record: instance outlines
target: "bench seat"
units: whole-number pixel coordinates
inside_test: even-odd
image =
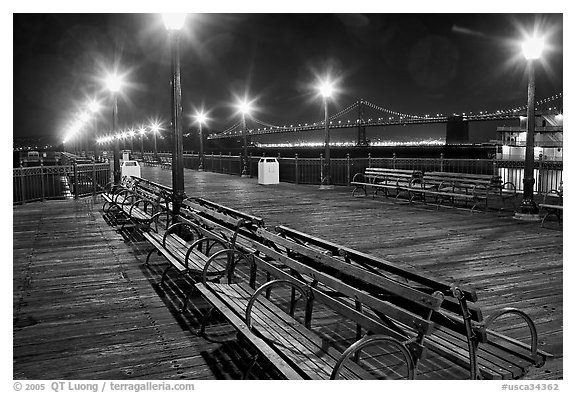
[[[333,370],[342,354],[313,332],[291,317],[277,306],[264,298],[260,298],[251,311],[251,317],[254,322],[253,330],[273,351],[281,356],[283,360],[277,367],[286,375],[286,365],[298,374],[298,378],[323,380],[330,379]],[[205,295],[214,294],[222,304],[219,309],[231,309],[240,319],[245,318],[247,306],[255,290],[245,283],[225,284],[207,283],[206,286],[197,283],[197,288]],[[343,379],[374,379],[371,374],[356,364],[350,361],[345,364],[340,373],[339,377]],[[240,322],[240,333],[251,332],[244,322]],[[263,343],[251,342],[259,349],[258,345]],[[250,340],[250,334],[245,337]]]

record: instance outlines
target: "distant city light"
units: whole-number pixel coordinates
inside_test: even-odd
[[[445,140],[441,139],[424,139],[426,140],[403,141],[394,141],[390,140],[382,141],[375,141],[370,143],[370,146],[436,146],[445,144]],[[261,143],[255,142],[254,145],[260,148],[317,148],[324,147],[324,142],[297,142],[275,143]],[[351,142],[331,142],[330,147],[352,147],[356,146],[356,142],[349,141]]]

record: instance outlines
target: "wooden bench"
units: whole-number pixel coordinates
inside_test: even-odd
[[[546,220],[549,216],[553,215],[557,218],[560,225],[562,224],[563,202],[563,193],[557,190],[553,190],[548,192],[544,195],[543,202],[539,204],[540,213],[544,213],[541,223],[541,227],[543,227]]]
[[[323,379],[366,379],[375,377],[367,369],[348,359],[353,356],[356,361],[361,358],[355,355],[369,347],[371,356],[363,360],[367,365],[382,357],[374,354],[383,344],[394,347],[394,355],[387,357],[389,376],[414,378],[413,353],[418,353],[422,348],[422,340],[431,330],[430,312],[424,312],[425,316],[418,315],[387,299],[383,300],[354,287],[334,276],[307,265],[281,251],[282,238],[260,227],[257,231],[261,241],[248,240],[255,252],[248,254],[239,249],[233,251],[231,267],[224,275],[226,282],[215,283],[205,280],[195,286],[213,306],[207,314],[201,329],[203,333],[208,316],[215,310],[221,312],[240,334],[286,378]],[[328,339],[310,330],[312,322],[314,305],[320,303],[375,334],[366,336],[357,336],[355,341],[346,348],[337,349]],[[407,288],[401,284],[380,276],[370,276],[393,294],[402,294],[431,312],[438,309],[442,300],[438,294],[429,294]],[[392,315],[413,329],[413,334],[408,336],[398,332],[397,327],[389,327],[364,312],[361,305],[368,307],[383,315]],[[287,311],[281,309],[269,299],[271,288],[282,285],[290,287]],[[298,299],[304,300],[303,323],[293,319]],[[246,273],[236,275],[235,269],[242,265],[247,266]],[[405,372],[398,370],[398,363],[404,364]],[[258,271],[264,283],[257,284]],[[343,296],[357,301],[352,300],[342,301]],[[332,259],[326,263],[339,262]],[[276,279],[269,280],[270,275]]]
[[[398,169],[380,168],[367,168],[364,173],[359,173],[355,174],[351,183],[355,187],[352,193],[354,197],[357,190],[363,190],[366,197],[367,195],[367,188],[370,187],[373,191],[372,195],[373,199],[377,195],[378,191],[383,191],[387,198],[390,190],[394,193],[394,197],[398,198],[402,192],[406,192],[409,196],[410,190],[421,180],[422,172],[420,171]]]
[[[426,293],[440,293],[445,297],[438,312],[433,313],[431,319],[434,324],[434,332],[426,337],[424,344],[427,349],[468,370],[471,379],[481,378],[490,379],[516,379],[522,377],[532,365],[540,368],[551,354],[539,350],[537,332],[534,323],[527,314],[520,310],[512,308],[506,308],[496,311],[491,316],[485,317],[479,307],[473,305],[478,299],[476,292],[470,289],[466,290],[456,285],[409,270],[403,269],[387,261],[304,233],[281,225],[277,230],[279,235],[298,246],[282,243],[289,253],[298,253],[300,261],[305,261],[307,265],[313,266],[325,260],[326,268],[342,279],[344,274],[349,276],[350,284],[362,289],[376,297],[382,297],[382,289],[374,280],[374,275],[388,277],[403,283],[410,288],[420,290]],[[527,324],[530,339],[528,345],[496,331],[492,327],[496,320],[513,314],[523,323]],[[338,265],[323,255],[337,256],[345,265]],[[411,304],[410,309],[417,313],[419,306]],[[405,302],[401,297],[397,296],[394,301]],[[360,268],[367,273],[359,273]]]
[[[147,231],[153,223],[157,230],[159,218],[163,215],[167,216],[167,224],[169,224],[169,216],[171,200],[171,193],[170,189],[165,187],[141,178],[123,179],[122,183],[110,187],[109,191],[102,194],[104,201],[103,209],[106,214],[115,213],[114,221],[122,223],[121,229],[124,229],[129,222],[136,227]]]
[[[179,275],[187,275],[195,283],[203,273],[209,278],[221,274],[225,269],[228,257],[219,251],[232,249],[234,245],[234,239],[230,242],[224,239],[210,229],[200,217],[190,214],[190,219],[181,216],[163,232],[154,231],[142,232],[143,236],[153,248],[148,253],[145,263],[147,267],[151,256],[154,252],[166,259],[168,265],[163,272],[160,284],[164,284],[169,271],[175,269]],[[184,300],[181,310],[185,310],[194,288],[192,288]],[[204,268],[209,263],[210,267],[206,272]],[[236,227],[240,227],[242,222],[238,222]]]

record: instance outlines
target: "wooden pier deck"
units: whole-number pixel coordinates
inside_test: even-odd
[[[187,283],[170,281],[166,290],[157,288],[162,266],[144,267],[145,243],[130,234],[120,233],[106,223],[100,210],[101,202],[90,197],[76,201],[54,201],[14,207],[14,262],[13,323],[14,337],[14,378],[47,379],[124,379],[135,378],[158,379],[196,378],[216,379],[239,378],[241,365],[246,355],[239,344],[218,339],[229,336],[230,330],[224,325],[213,325],[210,340],[194,335],[206,306],[200,298],[193,298],[190,312],[179,314],[177,308]],[[382,198],[351,198],[350,188],[340,187],[332,191],[319,191],[317,186],[285,184],[260,187],[255,179],[185,170],[186,195],[203,197],[263,217],[268,226],[282,224],[374,254],[404,266],[409,266],[446,280],[468,283],[477,289],[485,315],[502,306],[514,306],[526,310],[537,323],[541,348],[558,356],[541,368],[532,370],[527,379],[562,379],[563,372],[562,230],[554,222],[541,229],[539,223],[516,222],[509,213],[485,212],[473,214],[469,211],[413,205]],[[421,364],[419,378],[438,379],[466,378],[466,374],[431,356]],[[170,185],[170,171],[145,166],[142,177]],[[261,368],[256,373],[257,378],[274,378]]]

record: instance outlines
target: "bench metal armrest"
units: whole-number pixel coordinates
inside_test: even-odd
[[[152,215],[152,216],[150,220],[151,224],[153,221],[155,225],[155,231],[157,234],[158,230],[158,221],[161,216],[165,214],[167,217],[166,221],[166,225],[169,226],[170,224],[171,215],[169,211],[168,211],[161,210]]]
[[[216,238],[206,237],[202,237],[192,243],[188,249],[186,253],[184,262],[187,269],[188,267],[188,263],[191,254],[196,248],[200,249],[200,245],[205,242],[207,243],[206,250],[203,255],[209,256],[210,251],[214,245],[219,244],[223,247],[224,250],[227,250],[227,244],[220,240]],[[210,244],[211,240],[214,243]]]
[[[533,362],[536,367],[541,367],[544,365],[546,358],[553,355],[538,350],[538,339],[536,327],[532,319],[523,311],[516,308],[505,307],[497,311],[484,320],[484,326],[487,331],[495,320],[507,314],[514,314],[521,317],[525,321],[529,328],[531,335],[531,341],[530,346],[518,341],[500,334],[494,331],[490,331],[490,333],[511,343],[519,347],[529,350]]]
[[[505,190],[507,185],[512,186],[509,188],[508,189],[513,191],[515,195],[517,193],[517,189],[515,184],[509,181],[504,183],[500,186],[500,190],[502,191]]]
[[[169,226],[166,230],[163,237],[162,244],[165,248],[166,246],[166,242],[167,236],[175,232],[176,229],[182,227],[187,227],[191,229],[196,233],[198,238],[201,238],[201,235],[197,228],[187,222],[178,222]],[[168,212],[161,212],[158,214],[162,214],[162,213],[166,214],[170,216]]]
[[[404,343],[394,338],[385,335],[377,334],[378,335],[365,336],[348,347],[342,354],[336,363],[330,377],[331,381],[337,379],[346,360],[352,355],[377,342],[387,342],[399,348],[407,365],[408,372],[407,379],[415,379],[415,367],[414,362],[409,350]]]
[[[352,182],[365,182],[365,177],[363,173],[356,173],[353,177]]]
[[[286,279],[277,279],[265,283],[258,288],[251,297],[246,308],[245,316],[246,322],[248,329],[252,329],[251,317],[251,313],[253,306],[257,299],[260,294],[269,289],[275,286],[284,285],[289,285],[298,290],[306,301],[305,306],[307,311],[309,308],[309,304],[312,299],[312,295],[310,290],[303,285]],[[309,322],[307,319],[304,326],[309,327]],[[308,315],[308,311],[306,314]]]
[[[203,284],[206,284],[208,280],[208,274],[209,268],[212,262],[218,257],[224,254],[227,254],[228,258],[225,274],[230,277],[239,261],[243,259],[252,265],[254,260],[250,260],[246,254],[236,249],[225,249],[217,252],[212,255],[207,261],[204,267],[202,274],[202,280]],[[239,259],[234,263],[233,259],[234,255],[238,255]]]
[[[562,205],[563,196],[562,195],[558,190],[550,190],[544,194],[543,202],[541,203],[546,204],[546,201],[547,197],[552,196],[556,196],[561,203],[558,205]]]

